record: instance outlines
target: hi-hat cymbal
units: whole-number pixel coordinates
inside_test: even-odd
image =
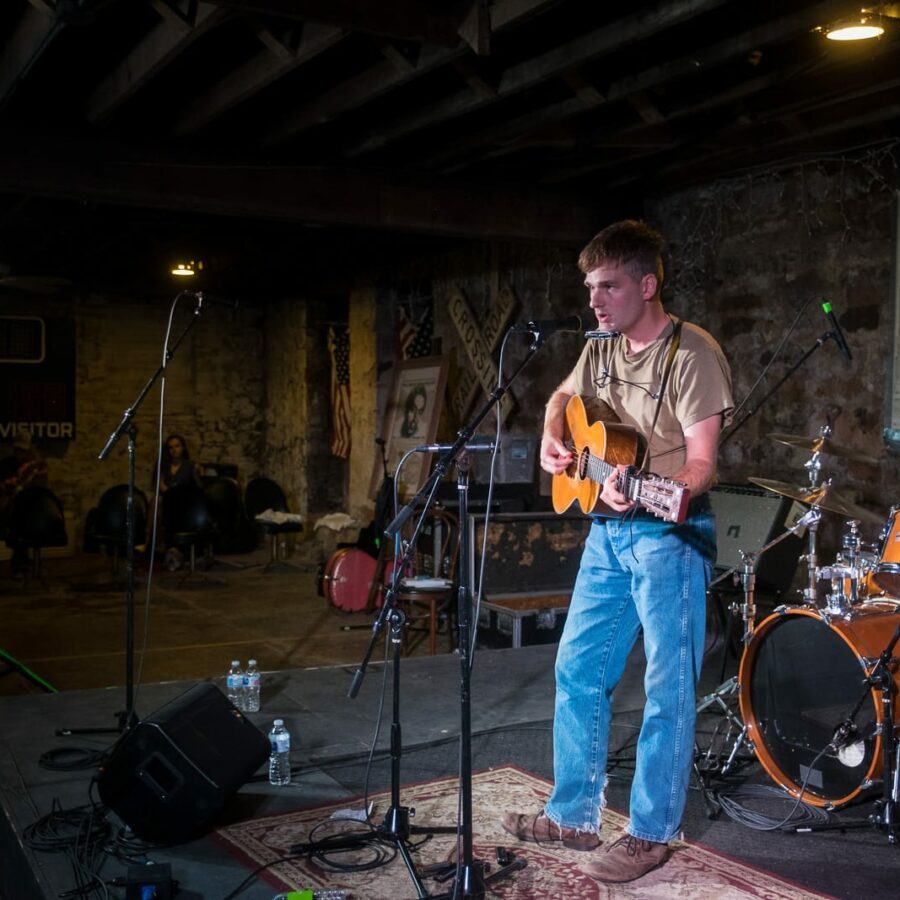
[[[822,452],[848,459],[854,461],[874,465],[878,465],[878,460],[859,451],[844,447],[823,436],[811,437],[782,433],[770,433],[768,436],[775,441],[812,452]]]
[[[841,495],[836,489],[829,485],[823,485],[817,488],[806,486],[797,486],[767,478],[750,477],[749,481],[775,493],[821,509],[833,512],[851,519],[869,522],[883,522],[883,517],[854,503]]]

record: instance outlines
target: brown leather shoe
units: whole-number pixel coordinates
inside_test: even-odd
[[[545,845],[560,845],[567,849],[586,851],[594,850],[600,846],[599,836],[594,833],[556,825],[542,812],[533,815],[510,813],[505,813],[500,820],[502,828],[507,832],[522,841]]]
[[[583,872],[604,883],[621,883],[633,881],[663,864],[667,858],[668,844],[647,841],[625,834],[606,848],[591,862],[581,867]]]

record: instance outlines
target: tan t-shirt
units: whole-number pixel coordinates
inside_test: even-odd
[[[587,398],[597,398],[608,404],[621,422],[634,427],[649,442],[650,452],[648,470],[658,475],[672,477],[682,468],[686,457],[683,430],[717,413],[724,413],[727,425],[733,408],[730,368],[717,342],[703,329],[686,321],[682,325],[680,340],[653,435],[650,434],[666,359],[674,328],[675,317],[669,316],[672,321],[651,345],[633,354],[626,353],[627,339],[621,335],[611,340],[588,340],[572,374],[576,392]]]

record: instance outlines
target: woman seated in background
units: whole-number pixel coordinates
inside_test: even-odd
[[[188,447],[185,438],[178,434],[170,434],[166,439],[162,456],[159,466],[159,485],[160,501],[149,522],[157,521],[161,529],[162,523],[161,513],[166,492],[171,488],[180,485],[193,484],[200,487],[203,471],[201,466],[191,461]],[[180,568],[181,560],[179,552],[174,548],[168,548],[166,555],[166,566],[172,570]],[[153,486],[155,490],[157,469],[153,469]],[[165,546],[165,535],[161,544]]]
[[[169,488],[177,485],[195,483],[197,487],[201,485],[202,468],[197,464],[191,462],[190,455],[186,441],[181,435],[171,434],[166,438],[160,468],[160,495],[164,494]],[[154,482],[157,473],[154,469]]]

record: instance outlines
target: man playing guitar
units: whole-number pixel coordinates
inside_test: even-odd
[[[705,595],[715,557],[715,528],[706,492],[714,481],[719,433],[732,407],[730,370],[720,348],[707,331],[665,313],[660,294],[663,276],[661,235],[639,221],[613,223],[589,242],[579,258],[600,338],[588,341],[576,365],[547,402],[540,463],[556,479],[579,480],[580,462],[566,441],[566,411],[574,396],[602,402],[622,425],[633,427],[647,447],[634,462],[638,472],[680,484],[692,498],[686,509],[668,520],[640,503],[626,487],[633,473],[617,459],[605,471],[557,656],[554,737],[554,789],[540,814],[506,813],[502,826],[520,839],[583,850],[599,848],[613,693],[641,629],[647,665],[645,680],[647,698],[637,747],[628,826],[624,837],[594,852],[583,871],[602,882],[628,882],[665,863],[668,842],[679,834],[693,758],[696,685],[701,667],[705,628]]]

